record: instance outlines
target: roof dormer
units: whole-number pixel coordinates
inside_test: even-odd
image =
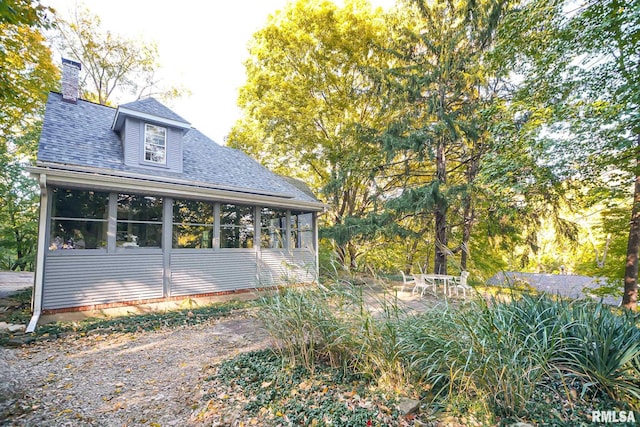
[[[152,97],[119,106],[116,110],[111,129],[119,134],[123,145],[124,163],[128,166],[157,167],[176,172],[183,172],[183,135],[191,129],[191,124]]]

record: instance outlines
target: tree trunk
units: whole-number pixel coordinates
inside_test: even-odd
[[[434,274],[447,274],[447,247],[448,243],[447,232],[447,207],[446,202],[440,193],[440,187],[446,184],[446,169],[445,144],[443,140],[439,140],[436,150],[436,172],[438,184],[439,184],[436,196],[435,221],[435,228],[436,234],[434,266]]]
[[[337,259],[340,265],[344,270],[348,270],[348,265],[347,261],[348,257],[348,253],[347,249],[346,244],[337,244],[336,242],[335,246],[335,250],[337,257]]]
[[[464,219],[463,228],[462,249],[460,265],[462,271],[466,271],[469,252],[469,244],[475,212],[472,206],[471,195],[466,195],[464,202]]]
[[[348,242],[347,244],[347,248],[349,256],[349,267],[350,271],[355,272],[357,269],[357,258],[358,254],[357,250],[355,246],[352,242]]]
[[[412,241],[411,246],[407,254],[406,260],[405,262],[405,266],[403,270],[405,274],[410,274],[412,269],[413,264],[415,255],[416,254],[419,242],[418,238],[414,238]]]
[[[636,310],[637,306],[637,296],[638,286],[637,282],[638,274],[638,258],[640,243],[640,134],[637,138],[636,157],[634,196],[630,225],[630,230],[628,240],[624,287],[624,293],[622,302],[622,306],[631,310]]]
[[[461,261],[461,270],[466,272],[469,253],[469,243],[475,217],[475,210],[473,205],[472,192],[472,186],[478,172],[479,166],[479,156],[474,156],[468,161],[466,173],[467,189],[463,201],[464,208],[463,213],[463,231]]]

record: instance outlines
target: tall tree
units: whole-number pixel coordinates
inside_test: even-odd
[[[56,86],[59,73],[57,68],[52,64],[50,51],[40,30],[47,23],[46,18],[38,7],[21,12],[10,7],[10,3],[2,5],[15,13],[3,12],[0,23],[0,80],[0,142],[6,146],[9,137],[16,132],[21,132],[39,113],[46,99],[47,93]],[[23,2],[18,2],[24,8]]]
[[[32,270],[35,257],[35,245],[37,236],[38,218],[38,187],[36,182],[24,173],[24,164],[16,160],[14,155],[4,152],[0,156],[0,268],[10,270]],[[31,139],[38,138],[34,134],[25,136]]]
[[[228,139],[229,145],[245,150],[276,171],[307,180],[330,206],[323,235],[332,239],[339,262],[346,268],[354,268],[365,246],[358,243],[358,236],[370,235],[373,225],[365,219],[375,206],[378,194],[383,193],[390,187],[390,180],[381,179],[377,171],[385,159],[374,140],[375,136],[397,112],[380,102],[378,83],[365,70],[386,68],[389,57],[377,53],[374,47],[385,45],[389,37],[381,10],[372,10],[367,1],[347,0],[341,9],[331,1],[299,0],[272,16],[265,27],[255,34],[250,46],[250,58],[246,63],[248,79],[240,94],[239,103],[244,111],[244,118],[235,125]]]
[[[549,111],[548,125],[540,130],[555,139],[557,149],[540,160],[555,163],[564,168],[566,176],[596,187],[626,191],[628,184],[634,183],[629,197],[633,199],[630,217],[624,287],[623,306],[635,310],[637,303],[638,248],[640,240],[640,3],[617,0],[590,0],[578,2],[565,0],[538,0],[525,3],[510,16],[510,47],[512,60],[524,65],[519,69],[523,73],[522,93],[529,97],[529,105],[536,109]]]
[[[455,198],[461,200],[462,226],[462,243],[455,249],[464,252],[462,258],[463,268],[466,268],[468,244],[474,219],[473,184],[480,168],[480,160],[487,150],[489,139],[487,123],[483,119],[483,110],[489,107],[494,94],[490,85],[492,77],[486,67],[486,56],[492,47],[496,28],[505,6],[505,1],[432,1],[414,0],[407,7],[407,17],[400,23],[406,26],[401,30],[396,51],[401,63],[390,70],[392,97],[405,101],[402,120],[389,127],[383,139],[386,150],[396,159],[409,157],[421,162],[423,166],[408,168],[407,172],[412,175],[419,174],[421,179],[411,179],[396,203],[409,208],[419,205],[432,214],[435,233],[434,272],[447,274],[447,258],[452,252],[449,243],[451,224],[448,218]],[[425,164],[424,159],[434,166],[425,179]]]
[[[41,31],[49,22],[50,9],[30,0],[9,0],[0,3],[0,85],[0,268],[25,270],[32,268],[37,231],[37,186],[25,175],[23,168],[34,156],[41,115],[48,92],[57,86],[59,70],[52,64],[51,55]]]
[[[185,89],[176,87],[164,87],[156,75],[160,66],[157,60],[158,52],[156,44],[128,38],[101,29],[101,22],[98,16],[94,15],[87,9],[76,9],[75,14],[70,20],[56,19],[57,34],[53,37],[61,54],[82,63],[81,80],[82,98],[106,105],[114,101],[113,97],[133,97],[137,99],[150,96],[154,96],[167,100],[181,96]]]

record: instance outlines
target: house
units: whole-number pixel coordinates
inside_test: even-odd
[[[206,296],[285,284],[315,281],[318,274],[317,241],[317,214],[325,208],[303,184],[274,174],[240,151],[216,144],[167,107],[152,98],[139,100],[113,108],[78,99],[79,63],[63,59],[62,93],[49,93],[36,164],[28,170],[38,179],[41,190],[40,217],[34,291],[34,316],[27,330],[33,330],[41,313],[102,308],[116,305],[159,301],[190,296]]]

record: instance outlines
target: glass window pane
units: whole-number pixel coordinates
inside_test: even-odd
[[[162,240],[162,224],[163,200],[161,197],[125,194],[118,194],[117,207],[117,223],[116,246],[124,248],[138,248],[142,247],[151,248],[160,248]]]
[[[98,249],[106,247],[107,235],[107,221],[101,221],[63,220],[53,219],[51,225],[51,229],[49,250],[72,249]]]
[[[100,192],[54,188],[52,192],[52,215],[49,239],[49,250],[72,249],[97,249],[106,247],[106,238],[108,214],[108,193]]]
[[[284,248],[284,237],[286,233],[286,210],[279,209],[263,208],[261,211],[261,248]]]
[[[149,248],[161,248],[162,236],[162,224],[137,223],[133,222],[119,222],[117,225],[116,244],[118,247],[129,248],[140,248],[144,247]]]
[[[246,206],[229,204],[222,204],[221,207],[221,224],[237,225],[246,225],[253,224],[253,216],[254,208],[250,206]]]
[[[313,239],[313,232],[309,231],[300,231],[298,235],[298,240],[297,240],[299,244],[300,245],[295,247],[302,248],[308,248],[312,249],[314,248]]]
[[[220,235],[220,248],[252,248],[253,246],[254,233],[253,228],[246,228],[230,226],[221,226]]]
[[[108,219],[108,193],[102,192],[75,190],[56,188],[52,190],[53,196],[52,217],[65,218],[98,219]]]
[[[212,248],[213,226],[199,226],[179,225],[177,224],[173,226],[173,248]]]
[[[162,222],[162,198],[160,197],[122,194],[118,194],[118,207],[117,220],[141,221]]]
[[[221,208],[220,243],[220,248],[252,248],[254,237],[254,208],[250,206],[246,206],[227,204],[223,204]]]
[[[175,200],[173,207],[173,248],[211,248],[213,236],[213,204],[201,201],[185,200]]]
[[[196,224],[213,224],[213,204],[204,202],[188,200],[175,200],[173,207],[173,223]]]
[[[313,218],[313,214],[309,213],[299,213],[291,216],[291,248],[314,248]]]
[[[166,136],[167,132],[166,128],[149,124],[145,124],[145,160],[151,162],[164,164],[166,156]]]

